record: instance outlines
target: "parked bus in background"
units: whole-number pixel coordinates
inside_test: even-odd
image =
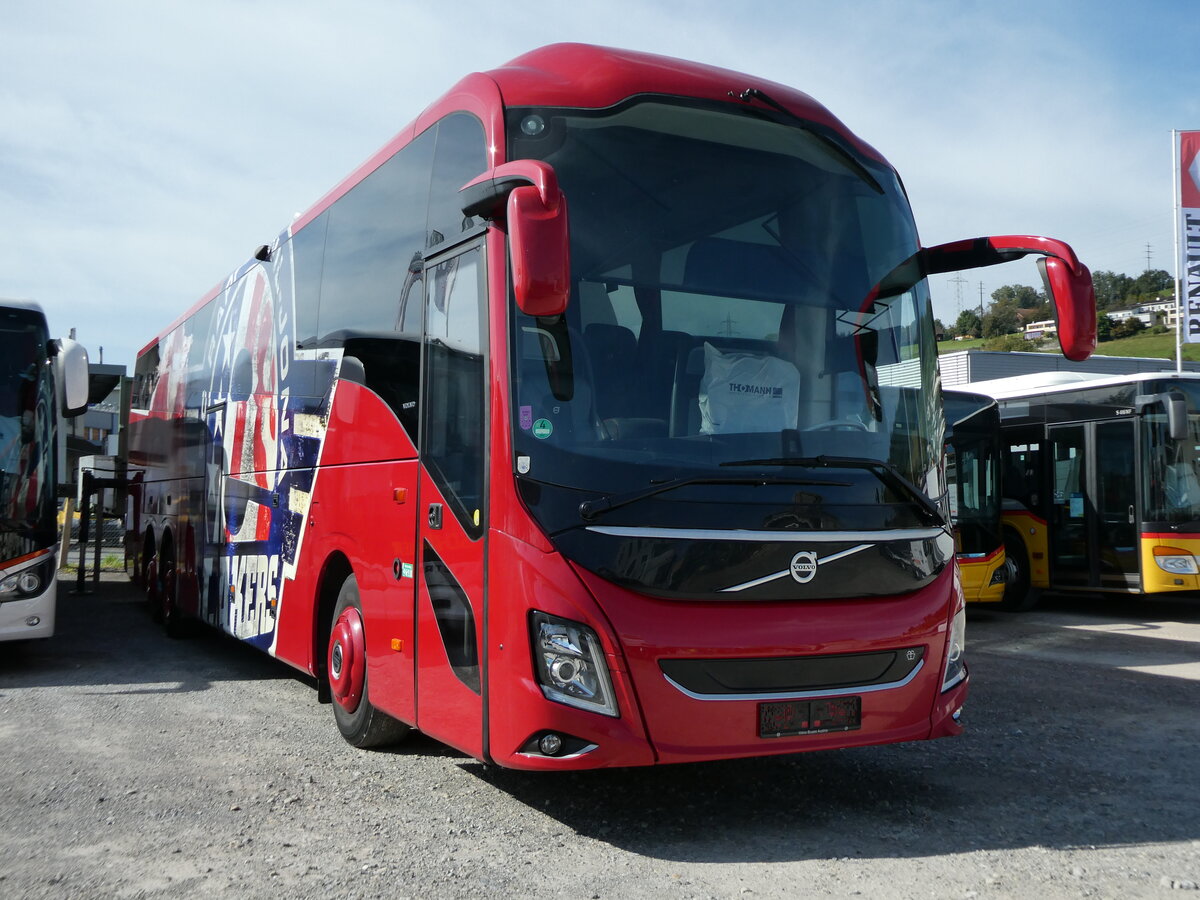
[[[1058,308],[1064,351],[1079,359],[1095,345],[1091,275],[1062,242],[1009,236],[922,249],[896,172],[808,95],[748,76],[653,55],[558,44],[465,79],[237,271],[147,344],[137,360],[130,466],[143,472],[136,523],[139,571],[169,628],[183,616],[201,618],[315,676],[343,735],[358,747],[396,741],[413,727],[483,761],[532,770],[638,765],[786,753],[955,735],[967,688],[963,613],[941,473],[943,418],[926,275],[1037,255]]]
[[[942,392],[946,421],[945,445],[946,473],[957,559],[966,602],[1002,602],[1007,571],[1001,526],[1000,459],[1000,419],[996,400],[983,395],[947,389]]]
[[[54,634],[56,605],[57,493],[63,438],[58,419],[82,413],[87,407],[88,365],[86,350],[72,339],[51,340],[44,312],[34,303],[0,299],[0,373],[4,383],[0,396],[0,641],[46,638]]]
[[[1200,552],[1200,376],[1188,372],[1103,376],[1058,372],[1037,374],[975,383],[971,388],[995,397],[1001,410],[1003,514],[1006,554],[1014,577],[1006,590],[1010,604],[1031,607],[1043,589],[1149,595],[1200,590],[1197,556]]]

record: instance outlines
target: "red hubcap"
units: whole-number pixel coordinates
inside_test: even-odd
[[[357,608],[347,607],[340,615],[331,632],[327,668],[331,692],[334,701],[351,713],[356,710],[362,697],[365,674],[365,645],[361,617]]]

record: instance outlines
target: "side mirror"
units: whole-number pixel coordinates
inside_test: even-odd
[[[58,339],[58,351],[54,358],[55,381],[58,386],[58,402],[62,417],[69,418],[75,417],[86,411],[88,405],[89,385],[89,363],[87,351],[83,345],[69,338]]]
[[[1168,438],[1175,441],[1186,440],[1189,436],[1189,427],[1186,395],[1176,390],[1150,395],[1138,395],[1135,399],[1135,406],[1140,413],[1145,411],[1146,407],[1161,406],[1166,414]]]
[[[1074,361],[1086,359],[1095,348],[1097,319],[1094,289],[1090,272],[1078,259],[1069,245],[1054,239],[1030,236],[996,236],[956,242],[921,250],[926,274],[935,274],[993,265],[1018,259],[1030,254],[1040,255],[1038,263],[1046,291],[1054,305],[1060,346],[1064,356]]]
[[[471,181],[460,190],[464,216],[480,215],[490,219],[505,218],[508,228],[513,289],[517,305],[524,313],[536,317],[559,316],[566,310],[570,292],[570,257],[567,201],[558,186],[556,174],[549,164],[537,160],[517,160],[499,166]]]

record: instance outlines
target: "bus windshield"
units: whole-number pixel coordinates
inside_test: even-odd
[[[993,553],[1003,543],[1000,525],[1001,513],[999,479],[1000,449],[1000,416],[995,401],[977,395],[948,391],[943,394],[946,417],[946,478],[948,483],[959,553],[968,556],[981,556]]]
[[[48,337],[44,317],[36,311],[6,307],[0,315],[0,410],[0,558],[10,559],[30,550],[29,540],[34,539],[43,543],[54,540],[55,490],[53,467],[54,426],[52,383],[46,371]]]
[[[1200,411],[1200,385],[1184,381],[1162,383],[1163,391],[1181,392],[1187,397],[1188,419],[1188,436],[1181,440],[1171,440],[1166,411],[1157,405],[1149,408],[1143,418],[1143,454],[1148,463],[1144,468],[1146,508],[1144,518],[1150,522],[1174,526],[1186,525],[1190,528],[1200,527]]]
[[[516,469],[526,482],[613,496],[671,482],[689,486],[683,496],[651,490],[655,505],[684,499],[721,504],[721,485],[769,475],[748,504],[740,487],[739,513],[760,501],[775,510],[752,512],[737,527],[883,528],[928,524],[928,500],[902,484],[934,497],[942,437],[929,299],[924,279],[884,278],[919,249],[910,210],[893,170],[856,152],[816,125],[750,107],[645,96],[605,111],[518,108],[509,114],[509,157],[542,159],[553,165],[569,205],[573,293],[564,317],[534,320],[513,308],[511,341]],[[882,478],[863,461],[876,461],[900,479]],[[635,502],[623,515],[645,518]]]

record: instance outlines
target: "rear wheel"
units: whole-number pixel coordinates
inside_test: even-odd
[[[1008,611],[1018,612],[1031,610],[1036,605],[1041,591],[1031,587],[1030,566],[1024,542],[1010,532],[1006,532],[1004,541],[1005,549],[1006,584],[1001,607]]]
[[[362,748],[376,747],[398,742],[408,735],[410,727],[375,708],[369,700],[365,635],[356,577],[350,574],[342,584],[334,610],[326,663],[335,721],[343,737],[354,746]]]
[[[188,623],[180,612],[178,604],[178,577],[173,548],[169,542],[167,541],[156,558],[155,575],[155,590],[151,602],[155,604],[155,620],[161,622],[168,637],[175,639],[187,637],[189,633]]]

